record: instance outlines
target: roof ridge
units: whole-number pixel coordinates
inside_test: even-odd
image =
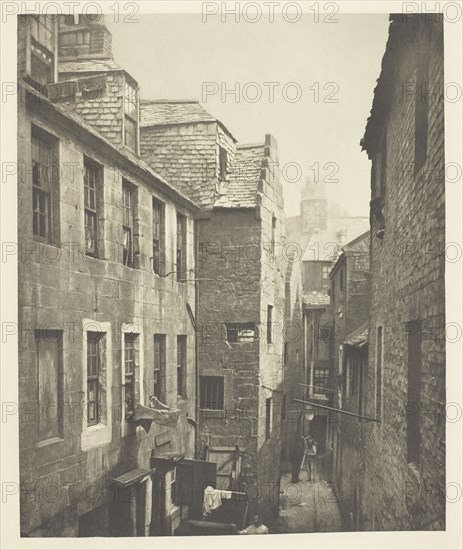
[[[265,147],[265,143],[263,142],[256,142],[258,143],[240,144],[239,143],[236,145],[237,149],[254,148],[261,147]]]
[[[147,104],[176,104],[189,103],[194,104],[192,103],[200,104],[199,100],[187,99],[181,99],[177,100],[171,99],[140,99],[140,104],[144,103]]]

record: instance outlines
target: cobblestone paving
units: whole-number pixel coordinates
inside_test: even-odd
[[[306,471],[301,471],[299,483],[291,483],[291,475],[287,473],[282,475],[280,501],[281,507],[279,520],[273,527],[272,532],[277,533],[330,532],[343,531],[343,525],[342,518],[336,497],[331,487],[323,481],[308,482]]]

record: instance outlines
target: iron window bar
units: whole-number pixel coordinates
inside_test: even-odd
[[[344,410],[331,407],[313,402],[297,399],[295,397],[294,401],[297,402],[308,405],[313,406],[347,415],[357,417],[355,418],[360,418],[378,423],[382,423],[379,419],[371,417],[364,416],[359,414]]]

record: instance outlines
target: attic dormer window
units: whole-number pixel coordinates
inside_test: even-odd
[[[124,144],[131,149],[136,152],[138,148],[138,91],[133,85],[126,81],[124,85]]]
[[[44,86],[54,81],[55,51],[55,17],[48,15],[32,15],[30,21],[31,40],[30,59],[30,77],[38,84]]]
[[[228,171],[227,170],[228,157],[227,150],[220,146],[219,147],[219,178],[224,182],[227,178]]]

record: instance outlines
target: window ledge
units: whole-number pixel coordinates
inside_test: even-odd
[[[48,446],[54,444],[58,443],[62,443],[64,442],[64,438],[57,437],[53,437],[39,442],[36,444],[36,448],[40,448]]]
[[[50,246],[55,248],[60,249],[62,248],[60,243],[51,242],[42,237],[35,235],[33,235],[33,240],[40,243],[44,245]]]
[[[200,413],[206,418],[225,418],[226,414],[226,413],[225,409],[219,409],[221,410],[215,409],[200,409]]]
[[[101,446],[107,444],[111,442],[111,431],[112,427],[104,424],[99,424],[85,428],[81,435],[81,449],[84,451],[94,447]]]

